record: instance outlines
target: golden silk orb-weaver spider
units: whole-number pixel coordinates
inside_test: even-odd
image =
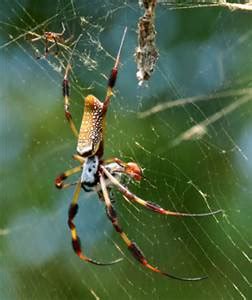
[[[186,281],[197,281],[206,278],[206,276],[202,277],[190,278],[179,277],[163,271],[151,265],[135,242],[131,241],[123,230],[119,223],[116,211],[110,198],[110,192],[112,187],[116,188],[128,200],[143,206],[147,209],[159,214],[175,216],[185,216],[196,217],[212,215],[219,212],[221,210],[208,213],[195,214],[175,212],[167,210],[152,202],[143,200],[128,190],[121,182],[122,175],[139,182],[142,178],[142,169],[134,162],[124,162],[117,158],[103,159],[104,136],[105,118],[117,77],[120,55],[127,29],[125,28],[115,63],[108,80],[106,96],[104,101],[102,102],[92,95],[88,95],[84,100],[84,112],[79,132],[77,130],[70,113],[69,92],[70,90],[68,78],[68,74],[71,67],[68,62],[63,81],[63,90],[65,115],[75,136],[77,137],[77,154],[72,155],[74,159],[80,162],[80,165],[61,174],[55,180],[55,186],[60,189],[76,185],[68,215],[68,225],[71,232],[73,249],[80,259],[93,264],[100,265],[110,265],[118,262],[122,259],[118,259],[110,262],[100,262],[92,259],[85,255],[82,249],[80,241],[74,221],[76,215],[78,210],[78,201],[81,188],[88,192],[93,191],[97,192],[99,199],[104,202],[107,216],[116,231],[121,237],[136,260],[145,267],[157,273],[176,279]],[[81,175],[77,182],[73,183],[67,183],[63,182],[70,176],[81,171]]]

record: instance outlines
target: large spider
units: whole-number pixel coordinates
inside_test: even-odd
[[[121,178],[123,174],[136,181],[140,181],[142,177],[142,169],[134,162],[124,162],[117,158],[103,160],[105,118],[117,77],[120,55],[127,28],[125,28],[117,56],[114,67],[112,69],[108,82],[107,90],[104,102],[99,101],[94,95],[88,95],[84,101],[84,111],[79,133],[77,130],[72,118],[69,108],[69,88],[68,74],[71,67],[69,62],[67,66],[63,82],[63,90],[65,115],[75,136],[77,137],[77,154],[72,155],[74,159],[80,162],[80,165],[61,174],[55,180],[56,187],[60,189],[76,185],[75,190],[68,214],[68,225],[70,229],[72,238],[72,245],[75,252],[81,259],[87,262],[98,265],[108,265],[113,264],[121,260],[121,259],[106,263],[99,262],[90,258],[84,254],[74,222],[73,222],[78,210],[78,199],[82,187],[86,192],[93,191],[97,192],[100,199],[104,202],[107,216],[115,229],[121,237],[134,257],[144,266],[155,272],[175,279],[187,281],[195,281],[204,279],[207,277],[186,278],[180,277],[161,271],[149,263],[143,253],[134,241],[133,243],[124,232],[119,224],[116,212],[110,198],[110,189],[114,187],[121,192],[124,197],[130,201],[137,203],[154,212],[165,215],[178,216],[188,216],[195,217],[212,215],[220,212],[220,210],[208,213],[195,214],[175,212],[164,209],[152,202],[143,200],[128,190],[121,182]],[[64,181],[71,175],[81,171],[81,175],[78,181],[74,183],[65,183]]]

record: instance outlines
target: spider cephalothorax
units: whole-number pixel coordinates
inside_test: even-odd
[[[93,186],[97,185],[99,179],[98,176],[99,159],[97,155],[89,157],[84,161],[82,168],[81,181],[82,188],[86,191],[90,191],[90,188],[95,187]]]
[[[116,211],[110,198],[110,192],[113,187],[122,193],[123,197],[127,200],[138,204],[153,212],[165,215],[199,217],[216,214],[222,210],[207,213],[197,214],[183,213],[170,211],[162,208],[153,202],[144,200],[129,191],[127,187],[122,184],[122,175],[139,182],[142,178],[142,170],[136,162],[124,162],[118,158],[102,159],[103,154],[105,118],[112,94],[112,90],[116,82],[120,53],[126,32],[125,29],[121,43],[115,63],[108,81],[107,91],[104,102],[99,101],[96,97],[90,95],[85,98],[84,113],[79,133],[74,124],[69,108],[69,92],[68,73],[71,67],[68,63],[63,82],[63,93],[65,101],[65,115],[75,136],[77,137],[77,153],[72,157],[76,160],[80,162],[80,165],[63,173],[56,178],[55,183],[57,188],[65,188],[76,185],[68,216],[68,225],[71,231],[73,248],[76,253],[82,260],[98,265],[106,265],[118,262],[121,259],[106,263],[102,263],[94,260],[85,255],[82,249],[75,225],[73,221],[78,211],[78,199],[82,187],[86,191],[95,191],[98,195],[105,205],[106,213],[116,231],[121,237],[136,260],[137,260],[144,266],[152,271],[175,279],[189,281],[196,281],[206,278],[206,276],[193,278],[188,278],[178,277],[162,271],[151,265],[135,242],[131,241],[121,227],[117,217]],[[82,171],[81,175],[78,181],[73,183],[63,183],[71,175]]]

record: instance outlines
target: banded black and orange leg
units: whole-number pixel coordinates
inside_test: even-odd
[[[58,176],[57,177],[55,180],[55,185],[58,189],[62,189],[67,188],[76,184],[77,183],[64,183],[64,179],[65,180],[70,176],[81,171],[82,169],[82,165],[80,165],[66,171]]]
[[[81,245],[80,239],[78,235],[76,227],[73,221],[78,211],[78,204],[77,204],[81,188],[81,181],[79,180],[76,186],[71,205],[70,206],[68,216],[68,225],[71,231],[72,240],[72,244],[74,251],[79,257],[80,259],[93,264],[102,266],[111,265],[116,263],[122,260],[123,259],[118,259],[111,262],[100,262],[92,259],[86,256],[83,252]]]
[[[70,99],[69,101],[70,93],[70,88],[68,78],[68,74],[71,68],[71,67],[70,63],[68,63],[66,68],[64,78],[62,84],[62,88],[64,100],[64,104],[65,116],[67,120],[74,135],[78,138],[78,132],[74,123],[72,117],[70,110]]]
[[[107,176],[112,183],[127,199],[131,201],[139,204],[143,206],[147,209],[160,214],[167,215],[176,216],[197,217],[201,217],[208,216],[223,212],[222,210],[219,210],[207,213],[192,213],[176,212],[164,209],[157,204],[150,201],[147,201],[140,198],[134,194],[132,193],[125,187],[112,175],[110,173],[105,167],[101,165],[101,168],[106,176]]]
[[[114,66],[111,71],[108,81],[107,88],[107,90],[104,102],[103,103],[103,113],[105,114],[108,108],[110,101],[111,97],[113,94],[113,89],[115,85],[117,77],[118,72],[118,68],[120,60],[120,56],[123,44],[127,30],[127,27],[125,27],[121,41]]]
[[[140,249],[135,242],[132,242],[124,232],[120,226],[118,222],[118,220],[116,212],[111,202],[103,175],[100,172],[100,180],[101,188],[104,199],[104,200],[106,207],[106,212],[108,217],[116,231],[118,232],[123,240],[126,244],[129,250],[136,260],[142,264],[144,266],[154,272],[159,273],[165,276],[175,279],[183,281],[197,281],[202,280],[207,278],[207,276],[202,277],[190,278],[179,277],[162,271],[148,263],[148,262],[142,251]]]

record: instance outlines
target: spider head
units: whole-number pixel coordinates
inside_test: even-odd
[[[143,175],[142,174],[142,169],[134,162],[130,162],[125,164],[125,173],[131,177],[135,180],[137,181],[141,181]]]

